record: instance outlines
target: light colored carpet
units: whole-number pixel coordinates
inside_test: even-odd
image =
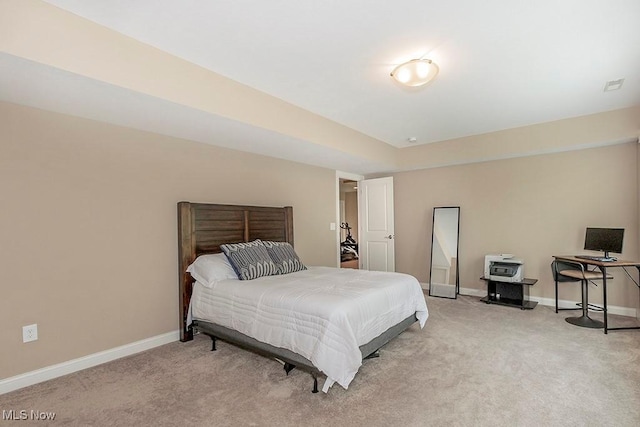
[[[480,303],[478,298],[461,296],[456,300],[427,298],[430,316],[424,331],[415,325],[382,349],[380,358],[365,361],[348,391],[336,385],[327,393],[311,394],[312,380],[309,374],[295,370],[287,377],[279,363],[220,342],[216,352],[210,352],[210,340],[202,335],[189,343],[173,343],[133,356],[0,396],[0,410],[54,411],[57,418],[48,425],[259,426],[575,426],[640,426],[640,331],[618,331],[605,335],[599,330],[581,328],[569,324],[563,319],[578,312],[554,313],[551,308],[540,306],[531,311]],[[0,420],[0,426],[12,423]]]

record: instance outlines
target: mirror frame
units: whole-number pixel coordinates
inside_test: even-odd
[[[460,206],[439,206],[433,208],[432,226],[431,245],[429,271],[429,296],[453,299],[457,299],[459,292],[460,285],[459,282],[459,255],[460,233]],[[436,212],[442,209],[453,209],[457,210],[457,228],[456,232],[457,234],[456,241],[457,239],[456,256],[456,266],[455,271],[456,273],[454,297],[439,295],[434,295],[432,291],[433,261],[433,254],[434,234],[435,228]]]

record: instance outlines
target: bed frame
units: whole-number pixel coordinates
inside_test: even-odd
[[[289,350],[265,344],[238,332],[209,322],[195,321],[191,326],[187,326],[187,314],[192,292],[193,277],[185,270],[199,255],[221,252],[220,245],[227,243],[248,242],[256,239],[289,242],[293,247],[293,207],[268,207],[178,202],[179,282],[180,340],[185,342],[193,339],[194,329],[211,337],[212,341],[212,351],[214,351],[217,338],[265,356],[275,358],[284,363],[284,369],[287,374],[296,367],[311,373],[314,380],[313,393],[318,392],[317,379],[321,372],[307,359]],[[377,357],[379,349],[418,320],[412,315],[360,347],[363,359]]]

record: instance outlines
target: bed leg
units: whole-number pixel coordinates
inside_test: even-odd
[[[365,360],[368,359],[376,358],[380,357],[379,349],[364,358]]]
[[[211,351],[216,351],[216,337],[212,336],[210,336],[212,340],[212,347]]]
[[[318,383],[317,376],[314,374],[312,374],[312,375],[314,382],[312,393],[318,393]]]
[[[292,364],[285,362],[284,366],[284,370],[285,370],[287,377],[291,370],[295,369],[296,366]]]

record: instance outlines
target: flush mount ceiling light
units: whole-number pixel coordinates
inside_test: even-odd
[[[438,74],[439,70],[438,66],[432,61],[428,59],[413,59],[397,66],[393,70],[390,75],[398,82],[403,85],[412,87],[416,87],[424,85],[432,80]]]

